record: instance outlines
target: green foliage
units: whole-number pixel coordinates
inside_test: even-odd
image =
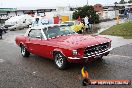
[[[125,23],[124,23],[113,26],[106,30],[101,33],[101,34],[106,35],[120,36],[124,37],[125,38],[132,38],[132,24],[131,26],[132,22],[127,22]]]
[[[118,2],[113,3],[116,4],[118,4]]]
[[[85,5],[84,7],[80,7],[76,9],[76,10],[73,14],[73,19],[77,19],[80,15],[81,18],[85,18],[86,16],[90,16],[91,15],[94,23],[99,23],[99,17],[94,10],[93,6],[89,6]]]

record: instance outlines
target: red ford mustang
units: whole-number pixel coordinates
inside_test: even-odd
[[[48,25],[32,27],[33,28],[28,29],[24,36],[16,36],[16,43],[21,49],[21,53],[23,57],[27,57],[31,54],[30,53],[38,55],[46,58],[53,59],[56,65],[59,69],[65,69],[67,66],[68,62],[78,63],[86,61],[94,60],[96,58],[101,58],[108,55],[111,49],[111,41],[110,39],[94,35],[86,35],[78,34],[68,27],[69,26],[63,25],[59,25],[51,24],[53,25]]]

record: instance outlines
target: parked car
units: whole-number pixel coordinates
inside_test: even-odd
[[[29,15],[22,15],[20,16],[16,16],[9,19],[5,21],[5,27],[9,29],[10,30],[15,30],[22,29],[28,27],[31,23],[33,18]]]
[[[26,31],[25,35],[17,36],[15,40],[17,45],[20,46],[21,50],[21,53],[23,57],[27,57],[31,54],[30,53],[34,54],[47,58],[54,60],[54,61],[56,65],[59,69],[64,69],[69,65],[67,65],[69,62],[74,63],[78,63],[83,62],[88,60],[88,61],[96,59],[100,59],[104,56],[107,56],[109,53],[111,49],[111,40],[107,38],[102,37],[93,35],[86,35],[78,34],[68,26],[59,24],[48,24],[50,25],[36,26],[31,28]]]
[[[66,21],[62,23],[64,24],[68,24],[68,26],[70,26],[72,30],[73,30],[78,33],[82,33],[84,28],[84,27],[83,23],[76,21]]]
[[[5,26],[6,25],[2,25],[0,28],[2,29],[3,33],[7,33],[7,29],[8,30]]]

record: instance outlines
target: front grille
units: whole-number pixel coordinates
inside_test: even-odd
[[[94,55],[93,56],[99,55],[97,54],[102,53],[108,50],[109,46],[109,42],[107,43],[105,43],[93,46],[89,47],[86,48],[84,52],[84,56],[86,57]]]

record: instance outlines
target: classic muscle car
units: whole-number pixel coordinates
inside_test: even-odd
[[[80,63],[86,61],[90,61],[99,58],[100,60],[103,56],[107,56],[109,53],[111,49],[111,41],[110,39],[94,35],[86,35],[78,34],[74,31],[70,29],[70,27],[65,25],[59,24],[48,24],[50,25],[37,26],[30,28],[27,31],[24,36],[17,36],[15,40],[17,45],[20,46],[21,50],[21,53],[23,57],[27,57],[31,54],[30,53],[47,58],[54,60],[56,66],[60,69],[64,69],[68,66],[68,62],[75,63]]]

